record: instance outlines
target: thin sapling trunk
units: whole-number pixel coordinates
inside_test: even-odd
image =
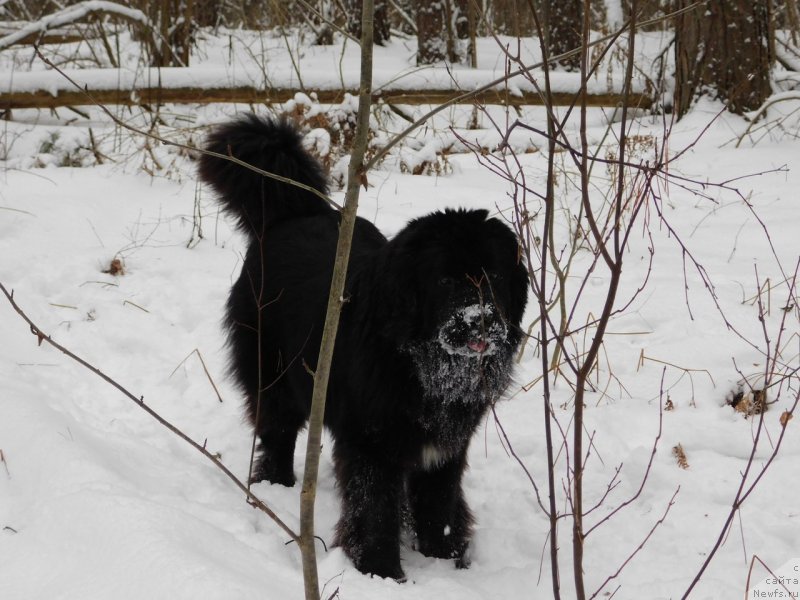
[[[356,132],[349,165],[345,203],[342,212],[334,267],[318,361],[314,376],[314,383],[300,505],[300,538],[305,594],[305,600],[319,600],[319,590],[314,531],[314,511],[324,415],[328,384],[338,326],[344,299],[344,289],[359,197],[359,187],[365,180],[364,159],[367,143],[371,102],[373,31],[373,0],[363,0],[361,36],[361,73]]]

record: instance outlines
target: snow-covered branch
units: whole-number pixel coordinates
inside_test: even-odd
[[[65,8],[43,17],[39,20],[28,24],[16,31],[0,38],[0,51],[36,34],[42,34],[49,30],[71,24],[85,19],[90,15],[96,13],[103,13],[115,15],[130,21],[137,22],[150,29],[154,30],[149,18],[140,10],[105,0],[88,0]]]

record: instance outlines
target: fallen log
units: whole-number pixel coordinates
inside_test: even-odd
[[[263,90],[252,87],[222,88],[187,88],[145,88],[134,90],[96,90],[90,92],[92,100],[81,90],[61,90],[55,96],[45,91],[0,93],[0,109],[42,108],[47,109],[68,106],[77,106],[97,103],[105,105],[144,105],[151,106],[170,103],[181,104],[237,103],[248,104],[265,104],[282,103],[294,98],[297,89],[275,89]],[[411,90],[405,91],[382,91],[373,94],[373,102],[382,101],[391,104],[419,105],[440,104],[456,98],[461,92],[450,90]],[[489,90],[469,99],[464,102],[492,105],[543,105],[543,99],[539,94],[528,92],[516,95]],[[610,107],[621,105],[622,97],[618,94],[605,93],[588,95],[586,103],[590,106],[605,106]],[[355,94],[355,90],[320,90],[313,93],[321,104],[336,104],[343,101],[345,93]],[[646,94],[636,94],[629,97],[629,104],[634,107],[649,108],[653,100]],[[575,94],[562,92],[553,93],[554,105],[566,105],[574,101]]]
[[[331,80],[329,72],[304,72],[302,83],[286,72],[272,72],[269,81],[263,81],[264,73],[231,73],[223,69],[181,68],[153,68],[137,72],[118,69],[77,69],[66,73],[74,83],[55,71],[0,73],[0,109],[51,108],[97,104],[112,105],[204,104],[217,103],[270,104],[286,102],[302,91],[324,104],[342,103],[347,93],[357,97],[357,86],[345,78],[339,81]],[[401,105],[440,104],[457,98],[465,92],[480,88],[483,83],[492,80],[493,73],[468,70],[453,73],[434,69],[400,76],[394,73],[377,74],[372,100]],[[474,102],[492,105],[543,105],[543,99],[531,83],[523,80],[510,85],[500,85],[463,100],[470,104]],[[568,73],[553,74],[553,100],[556,105],[570,104],[575,100],[580,76]],[[588,91],[587,103],[592,106],[616,106],[622,103],[622,95],[604,82],[593,82]],[[641,84],[628,97],[628,106],[649,108],[654,101]]]

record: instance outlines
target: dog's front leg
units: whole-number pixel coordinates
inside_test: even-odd
[[[409,502],[417,538],[417,547],[422,554],[434,557],[455,559],[456,567],[465,568],[470,564],[467,551],[472,530],[473,519],[463,494],[461,481],[467,465],[466,458],[466,448],[461,453],[439,465],[412,473],[409,479]]]
[[[403,581],[405,577],[400,562],[399,544],[400,526],[400,506],[402,490],[402,474],[400,469],[376,457],[376,453],[362,450],[355,451],[337,443],[334,452],[337,479],[342,501],[342,514],[337,528],[336,545],[340,546],[361,572]]]

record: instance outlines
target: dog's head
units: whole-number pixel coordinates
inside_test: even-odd
[[[518,241],[510,228],[500,220],[488,217],[487,210],[450,210],[431,214],[413,221],[388,244],[382,279],[389,284],[384,301],[393,310],[385,325],[398,346],[417,350],[425,346],[427,356],[432,352],[442,354],[439,359],[429,356],[425,359],[458,363],[504,361],[512,354],[521,337],[519,328],[527,298],[527,273],[519,258]]]

